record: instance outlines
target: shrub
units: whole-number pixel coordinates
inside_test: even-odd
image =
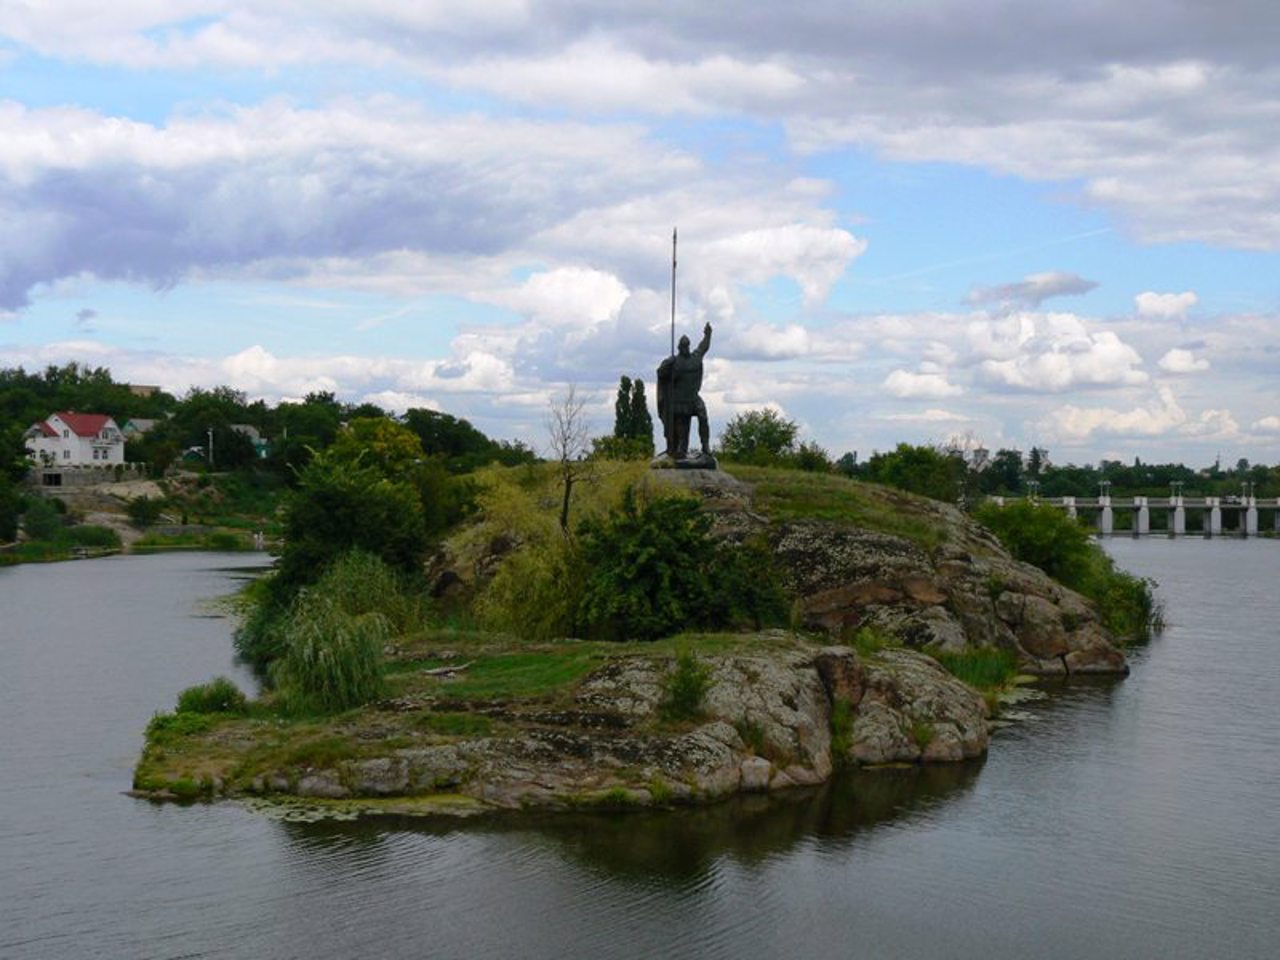
[[[519,635],[523,638],[537,642],[574,635],[578,625],[578,610],[582,597],[585,572],[578,552],[572,543],[558,535],[548,540],[527,545],[516,551],[504,561],[476,605],[477,613],[482,623],[490,629]]]
[[[353,550],[337,559],[314,586],[303,591],[292,602],[283,602],[270,577],[254,582],[240,599],[240,622],[233,639],[238,656],[269,680],[268,667],[294,649],[301,634],[324,621],[335,626],[345,637],[353,631],[361,636],[373,627],[351,625],[373,618],[383,625],[376,630],[383,638],[376,647],[379,659],[385,639],[422,627],[427,614],[425,597],[408,580],[371,554]],[[344,640],[338,646],[348,646]]]
[[[139,528],[145,528],[152,525],[158,520],[166,505],[166,501],[162,498],[153,498],[145,496],[129,499],[126,505],[126,511],[131,521]]]
[[[1014,557],[1036,565],[1051,576],[1094,601],[1103,625],[1121,639],[1146,640],[1161,623],[1160,611],[1154,595],[1154,581],[1122,572],[1081,525],[1052,506],[1020,501],[1003,507],[987,502],[974,513],[978,520],[992,530]]]
[[[22,525],[28,537],[34,540],[53,540],[64,530],[64,522],[62,514],[57,508],[57,503],[38,497],[32,497],[27,502],[26,509],[22,517]]]
[[[691,652],[683,651],[677,655],[675,667],[667,680],[662,712],[665,717],[672,720],[686,720],[695,719],[701,715],[704,698],[711,684],[711,671],[706,665],[699,662]]]
[[[118,533],[109,527],[93,525],[79,525],[67,529],[66,535],[71,544],[77,546],[111,548],[118,548],[121,544]]]
[[[179,694],[176,710],[178,714],[244,713],[247,708],[247,701],[243,692],[228,678],[220,676],[207,683],[186,688]]]
[[[639,506],[634,490],[627,489],[620,507],[601,520],[586,520],[579,528],[582,563],[585,574],[578,619],[589,633],[606,638],[652,640],[690,627],[715,628],[785,622],[788,604],[773,575],[771,556],[765,544],[755,542],[739,547],[710,538],[711,519],[692,498],[660,496]]]
[[[286,709],[291,712],[335,713],[361,705],[379,697],[383,692],[383,649],[391,634],[387,619],[379,613],[351,614],[343,610],[336,599],[317,587],[302,592],[291,606],[283,633],[283,655],[271,665],[271,678]]]

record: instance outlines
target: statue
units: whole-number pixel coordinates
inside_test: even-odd
[[[712,328],[709,323],[704,326],[703,337],[697,347],[691,350],[689,338],[685,335],[680,338],[678,352],[661,363],[657,371],[658,391],[658,410],[663,423],[667,442],[667,455],[680,466],[713,468],[717,466],[710,452],[710,437],[709,422],[705,405],[699,393],[703,376],[703,358],[710,346]],[[690,458],[688,448],[693,417],[698,419],[698,432],[701,448],[699,455]]]

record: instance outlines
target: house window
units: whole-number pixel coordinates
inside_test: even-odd
[[[62,452],[63,460],[70,459],[71,451],[65,449]]]
[[[62,432],[62,435],[64,439],[69,438],[69,430],[65,428]]]

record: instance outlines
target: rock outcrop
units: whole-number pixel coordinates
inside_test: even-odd
[[[329,768],[275,771],[255,779],[251,791],[324,799],[373,798],[451,793],[497,808],[646,805],[711,800],[732,794],[820,784],[841,764],[955,761],[983,755],[988,745],[987,707],[982,698],[921,653],[896,649],[865,659],[850,648],[836,646],[701,658],[709,676],[700,718],[677,725],[663,719],[662,709],[674,660],[637,655],[611,659],[581,682],[570,705],[552,714],[512,711],[504,719],[519,729],[509,735],[458,739],[391,751],[385,756],[341,762]]]

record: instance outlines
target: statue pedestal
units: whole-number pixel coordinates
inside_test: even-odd
[[[699,452],[682,459],[676,459],[665,453],[653,459],[650,464],[650,469],[661,470],[675,469],[680,470],[718,470],[718,463],[712,455]]]

